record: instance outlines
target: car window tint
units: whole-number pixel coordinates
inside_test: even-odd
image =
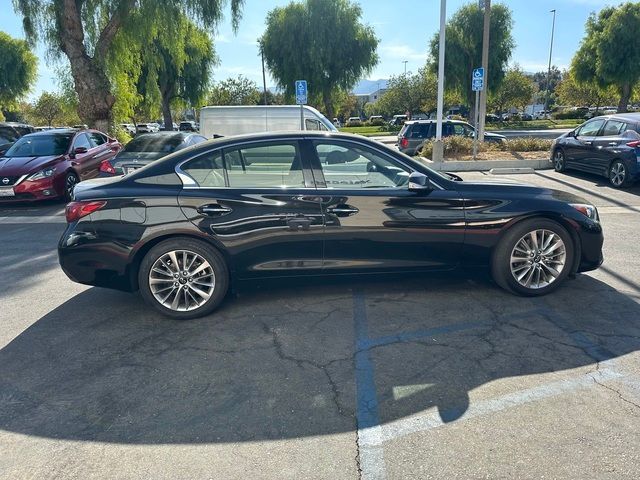
[[[615,136],[627,130],[627,123],[615,120],[610,120],[606,122],[606,123],[599,136]]]
[[[409,169],[389,159],[385,156],[367,148],[359,145],[343,142],[328,142],[316,141],[314,145],[321,164],[327,188],[353,189],[398,188],[405,188],[408,183]]]
[[[61,134],[45,135],[37,134],[39,135],[21,137],[5,154],[6,157],[35,156],[61,155],[67,153],[72,138],[72,134]]]
[[[412,128],[410,137],[413,138],[426,138],[428,135],[429,124],[414,124]]]
[[[82,147],[86,148],[88,150],[92,148],[93,148],[93,146],[90,142],[86,134],[82,133],[82,134],[77,135],[74,141],[73,147],[74,149]]]
[[[99,146],[102,145],[107,142],[107,140],[105,136],[97,132],[90,132],[89,136],[92,142],[95,146]]]
[[[306,130],[316,131],[320,130],[320,125],[318,121],[317,120],[309,119],[305,119],[305,126]]]
[[[576,136],[595,136],[598,132],[604,123],[605,119],[601,119],[585,123],[581,128],[577,131]]]
[[[183,136],[179,134],[175,135],[153,134],[144,134],[136,137],[125,146],[124,150],[128,152],[157,152],[172,153],[183,141]]]
[[[186,173],[201,187],[225,187],[225,181],[222,154],[220,151],[208,153],[198,157],[182,166],[182,170]]]
[[[237,188],[304,187],[305,183],[297,143],[286,143],[261,144],[238,148],[225,149],[224,154],[225,163],[230,188]]]

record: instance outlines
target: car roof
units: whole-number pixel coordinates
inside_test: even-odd
[[[627,122],[640,122],[640,112],[635,112],[637,113],[624,113],[602,116],[607,118],[608,119],[623,120]],[[600,118],[598,117],[593,117],[596,118]]]
[[[75,134],[79,132],[88,133],[100,133],[106,136],[103,132],[100,132],[96,130],[90,129],[63,128],[54,128],[49,130],[39,131],[24,135],[24,137],[29,136],[29,137],[40,136],[45,136],[63,134]]]

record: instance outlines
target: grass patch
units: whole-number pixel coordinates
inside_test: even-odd
[[[381,126],[371,126],[349,127],[342,127],[338,129],[340,132],[351,133],[357,134],[365,136],[379,136],[396,135],[399,131],[390,131],[389,125],[385,125]]]
[[[573,128],[583,123],[585,120],[576,120],[572,119],[555,121],[547,119],[541,119],[543,120],[520,121],[509,121],[493,123],[487,123],[487,130],[526,130],[545,129],[568,128]]]

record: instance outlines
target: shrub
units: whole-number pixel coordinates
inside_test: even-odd
[[[375,119],[369,120],[364,124],[371,126],[381,126],[385,124],[386,122],[381,118],[377,118]]]
[[[130,134],[124,129],[118,125],[115,125],[110,132],[110,136],[117,139],[122,145],[126,145],[132,138]]]
[[[496,144],[499,150],[506,151],[520,152],[539,151],[546,151],[550,150],[553,140],[549,139],[536,138],[532,137],[518,137],[514,138],[508,139],[506,141]]]
[[[576,110],[566,110],[558,112],[552,113],[551,117],[556,120],[577,119],[584,119],[587,114],[588,114],[588,110],[586,111],[582,109],[578,109]]]
[[[549,151],[553,140],[528,137],[517,137],[501,142],[484,142],[478,144],[478,152],[495,151],[522,152],[541,151]],[[445,158],[455,158],[460,156],[471,155],[473,152],[473,139],[468,137],[458,136],[443,137],[444,154]],[[427,158],[431,158],[433,151],[433,142],[428,140],[425,144],[420,154]]]

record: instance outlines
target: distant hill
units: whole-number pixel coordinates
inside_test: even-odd
[[[351,93],[358,94],[366,94],[371,93],[377,90],[378,88],[383,89],[387,87],[388,79],[370,80],[364,80],[360,81],[354,88]]]

